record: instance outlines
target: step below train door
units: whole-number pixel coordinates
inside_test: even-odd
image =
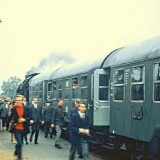
[[[110,123],[110,106],[109,95],[110,89],[109,90],[110,83],[109,85],[110,79],[110,72],[106,70],[102,69],[96,69],[94,72],[94,90],[93,99],[94,103],[93,114],[93,125],[98,126],[108,126]]]

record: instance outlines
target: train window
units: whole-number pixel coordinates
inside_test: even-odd
[[[55,101],[56,97],[56,92],[54,90],[52,93],[52,99],[54,99]]]
[[[145,73],[145,67],[143,66],[135,66],[137,67],[133,67],[131,73],[131,100],[134,101],[143,101],[144,99],[144,89]]]
[[[77,89],[78,87],[78,78],[73,78],[72,81],[72,89]]]
[[[78,94],[78,78],[72,78],[72,99],[73,99],[77,98]]]
[[[124,70],[115,70],[114,73],[114,100],[120,101],[124,100]]]
[[[82,76],[81,79],[81,99],[87,99],[88,90],[87,87],[87,76]]]
[[[108,75],[104,74],[100,74],[99,77],[99,86],[108,86],[109,82],[108,84],[108,78],[109,80]]]
[[[108,100],[108,88],[99,88],[99,100],[103,100],[104,101]]]
[[[115,86],[114,89],[114,100],[123,100],[124,98],[124,86]]]
[[[88,96],[88,92],[87,88],[81,88],[81,99],[87,99]]]
[[[83,87],[87,86],[87,76],[83,76],[82,78],[81,76],[81,87]]]
[[[115,70],[114,73],[114,84],[123,84],[124,82],[124,70]]]
[[[35,88],[36,91],[38,91],[38,85],[36,85]]]
[[[62,90],[58,90],[58,98],[62,98]]]
[[[48,92],[47,95],[47,99],[50,100],[52,99],[52,95],[51,92]]]
[[[66,89],[65,92],[65,96],[64,97],[65,99],[69,99],[69,89]]]
[[[52,83],[48,83],[48,91],[52,91]]]
[[[62,86],[63,82],[64,81],[60,80],[58,82],[58,89],[62,89]]]
[[[108,91],[109,83],[108,78],[109,80],[108,75],[104,74],[100,74],[99,77],[99,100],[106,101],[108,100]]]
[[[69,88],[69,80],[65,80],[64,87],[65,88]]]
[[[39,95],[39,96],[37,97],[42,98],[42,90],[41,92],[40,90]]]
[[[54,92],[55,89],[56,91],[56,82],[53,82],[52,87]]]
[[[132,95],[131,93],[131,99],[134,100],[144,100],[144,90],[143,86],[145,85],[141,84],[135,84],[137,85],[132,85],[132,90],[131,91]]]
[[[136,66],[138,67],[134,67],[132,68],[132,72],[131,76],[132,80],[130,81],[135,82],[143,82],[144,80],[144,74],[145,76],[143,66]]]
[[[42,90],[42,84],[40,82],[39,86],[39,90]]]
[[[160,63],[155,63],[154,66],[154,101],[160,101]]]

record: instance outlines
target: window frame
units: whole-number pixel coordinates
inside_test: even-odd
[[[130,78],[130,101],[136,103],[144,103],[145,99],[145,81],[146,71],[145,73],[146,69],[146,66],[143,64],[138,64],[140,65],[135,65],[131,67]],[[132,92],[131,94],[132,90],[132,85],[143,85],[144,87],[144,100],[132,100]],[[132,82],[132,69],[136,67],[141,67],[142,65],[144,73],[143,77],[143,81],[141,82]]]
[[[120,68],[118,69],[114,69],[113,72],[113,101],[116,102],[124,102],[125,100],[125,79],[124,81],[125,75],[125,68]],[[119,71],[122,70],[124,71],[123,76],[123,83],[119,84],[115,84],[114,82],[114,78],[115,76],[114,71]],[[115,94],[115,87],[119,87],[120,86],[121,87],[122,85],[123,89],[123,100],[116,100],[114,94],[115,96],[114,92]]]

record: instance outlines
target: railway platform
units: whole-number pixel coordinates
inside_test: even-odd
[[[23,160],[68,160],[70,145],[70,143],[64,139],[61,138],[62,149],[58,149],[54,147],[54,143],[55,137],[53,134],[53,138],[45,138],[44,136],[44,132],[42,131],[40,131],[39,140],[38,139],[39,144],[29,143],[27,146],[24,142],[23,149]],[[10,134],[7,130],[7,132],[4,132],[0,131],[0,160],[16,160],[16,158],[13,154],[15,144],[11,143],[10,140]],[[90,153],[90,160],[100,160],[102,159],[98,157],[93,155],[93,153]],[[78,159],[77,155],[76,156],[75,160],[83,160],[79,158]],[[29,136],[28,134],[28,140],[29,138],[30,134]]]

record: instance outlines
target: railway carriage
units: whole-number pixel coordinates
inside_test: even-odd
[[[160,109],[160,59],[160,37],[158,37],[132,46],[131,46],[118,49],[108,56],[104,62],[102,68],[106,69],[110,68],[111,79],[110,96],[110,133],[114,133],[115,137],[114,145],[118,145],[114,147],[122,148],[131,152],[139,152],[139,156],[144,153],[147,149],[148,143],[149,142],[155,126],[160,123],[160,115],[159,117]]]
[[[32,97],[37,96],[40,100],[41,105],[43,106],[46,100],[50,100],[55,107],[57,98],[61,98],[64,100],[64,104],[67,114],[65,118],[66,125],[68,124],[70,115],[69,115],[71,107],[75,107],[74,102],[76,98],[80,98],[88,104],[88,108],[87,111],[90,117],[90,126],[92,138],[91,142],[99,145],[106,149],[110,149],[129,154],[129,159],[136,160],[145,160],[149,141],[153,132],[155,126],[160,123],[160,115],[159,117],[160,109],[160,37],[157,37],[150,40],[130,46],[117,49],[109,54],[94,61],[89,60],[89,62],[85,64],[77,63],[65,66],[51,71],[47,73],[43,73],[32,78],[29,84],[29,92],[30,102]]]
[[[44,106],[45,100],[50,100],[53,106],[56,106],[56,100],[61,97],[64,101],[64,105],[66,112],[65,121],[68,125],[70,115],[69,115],[71,108],[74,108],[75,106],[74,102],[76,98],[79,98],[87,103],[88,107],[87,111],[90,117],[90,126],[92,131],[93,137],[93,141],[99,144],[104,142],[106,135],[109,131],[110,116],[109,89],[109,71],[104,69],[100,69],[102,63],[104,59],[104,57],[99,58],[99,59],[91,61],[87,63],[77,63],[56,69],[51,72],[45,73],[37,76],[33,78],[30,82],[30,86],[29,90],[30,100],[35,96],[39,98],[42,106]],[[44,87],[40,91],[40,87]]]

